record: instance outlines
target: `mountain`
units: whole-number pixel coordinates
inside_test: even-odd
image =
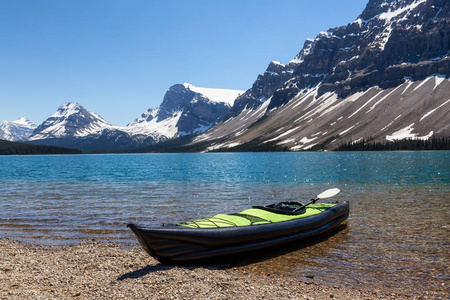
[[[113,150],[115,147],[110,148],[109,142],[113,141],[120,145],[121,138],[120,137],[124,135],[118,126],[115,126],[105,120],[97,114],[88,111],[82,106],[75,102],[68,102],[60,106],[57,111],[35,129],[30,137],[26,141],[27,143],[43,145],[68,147],[85,151],[99,151],[103,149]]]
[[[127,126],[126,131],[131,134],[144,134],[164,137],[165,139],[201,133],[210,128],[222,119],[229,111],[235,100],[244,91],[234,90],[203,88],[197,87],[187,83],[172,85],[166,93],[162,103],[158,108],[150,109],[145,112],[138,118]]]
[[[106,128],[111,128],[115,126],[106,121],[100,116],[94,113],[89,112],[81,105],[75,102],[68,102],[60,106],[57,111],[35,129],[32,135],[27,139],[30,141],[48,139],[72,137],[83,137],[100,132]]]
[[[20,141],[28,138],[36,127],[31,121],[24,117],[22,117],[17,120],[13,121],[9,121],[5,120],[0,126],[0,139],[11,141]]]
[[[27,143],[57,146],[61,146],[79,149],[86,152],[99,152],[122,151],[153,144],[174,138],[189,135],[198,134],[210,128],[222,119],[228,113],[236,97],[244,91],[204,88],[196,87],[190,84],[175,84],[168,89],[160,106],[145,112],[137,119],[125,127],[116,126],[108,122],[97,114],[88,111],[82,106],[75,102],[66,103],[59,107],[57,111],[35,129],[32,135],[27,139]]]
[[[371,138],[375,141],[395,140],[410,137],[427,139],[432,136],[450,136],[450,81],[450,2],[446,0],[370,0],[361,15],[352,23],[319,33],[315,39],[307,39],[303,48],[289,63],[271,62],[265,72],[258,76],[252,87],[238,97],[223,122],[195,139],[195,143],[210,144],[205,150],[228,150],[250,144],[257,148],[269,144],[292,150],[323,149],[328,150],[337,148],[339,144]]]

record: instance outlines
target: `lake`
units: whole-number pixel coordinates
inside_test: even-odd
[[[137,242],[131,231],[126,228],[126,223],[157,226],[163,223],[175,223],[223,213],[237,212],[253,205],[262,205],[285,201],[307,201],[327,189],[337,187],[342,192],[332,200],[349,200],[351,211],[347,225],[321,239],[288,246],[274,253],[239,266],[253,272],[294,276],[300,280],[405,293],[412,295],[449,296],[450,166],[450,151],[431,152],[337,152],[265,153],[139,154],[24,156],[0,156],[0,236],[46,246],[65,246],[85,240],[115,241],[129,247],[137,246]]]

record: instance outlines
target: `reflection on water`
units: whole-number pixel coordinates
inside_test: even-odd
[[[328,188],[339,187],[342,191],[335,200],[350,200],[351,210],[347,225],[327,236],[271,250],[256,259],[236,263],[242,268],[264,274],[279,274],[297,277],[299,280],[330,284],[344,284],[357,287],[384,290],[418,296],[449,296],[449,267],[450,193],[450,167],[449,152],[377,152],[371,153],[267,153],[116,155],[46,156],[0,157],[0,235],[44,245],[65,245],[91,239],[120,242],[125,245],[137,244],[133,234],[125,228],[129,222],[156,226],[162,223],[174,223],[209,216],[221,212],[228,213],[240,211],[251,206],[291,200],[306,201]]]

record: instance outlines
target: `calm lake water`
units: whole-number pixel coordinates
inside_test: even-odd
[[[43,245],[68,245],[90,239],[119,242],[125,245],[138,245],[133,235],[125,226],[130,222],[147,225],[185,221],[216,214],[237,212],[253,205],[261,205],[290,200],[307,201],[326,189],[337,187],[342,191],[334,200],[350,200],[351,212],[346,226],[324,238],[306,243],[297,243],[238,266],[253,272],[294,276],[303,281],[384,290],[412,295],[449,296],[450,170],[450,151],[435,152],[257,153],[85,155],[21,156],[0,156],[0,236]]]

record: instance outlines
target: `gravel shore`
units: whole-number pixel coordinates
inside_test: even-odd
[[[270,276],[252,273],[236,267],[218,266],[188,266],[180,267],[163,265],[148,255],[139,247],[125,248],[117,243],[88,242],[65,247],[38,247],[4,238],[0,240],[0,299],[160,299],[333,299],[389,299],[410,298],[397,295],[382,295],[371,292],[331,286],[320,286],[313,283],[280,276]]]

